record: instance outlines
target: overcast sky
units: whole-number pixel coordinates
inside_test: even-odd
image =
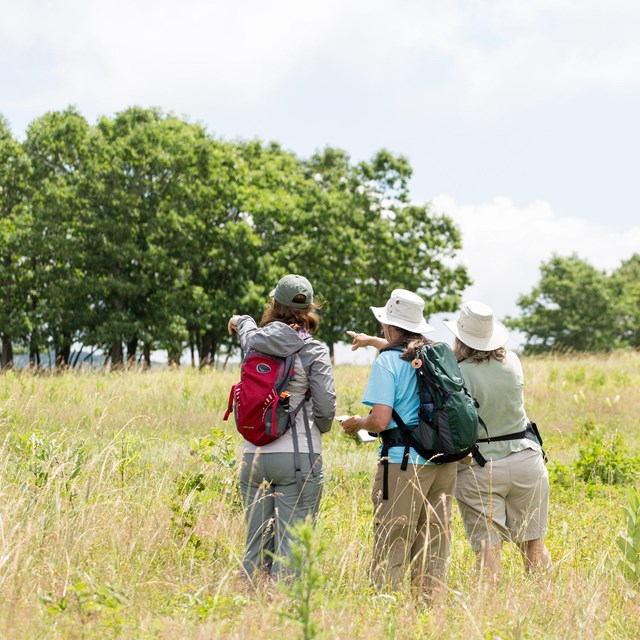
[[[640,249],[638,189],[640,137],[640,4],[635,0],[479,0],[374,0],[360,1],[169,0],[0,0],[0,110],[20,138],[31,120],[48,111],[74,105],[91,121],[134,105],[157,106],[203,124],[217,137],[274,140],[304,157],[330,144],[348,150],[353,161],[368,159],[382,146],[408,156],[413,168],[412,197],[450,215],[462,228],[464,247],[461,256],[475,282],[463,297],[488,302],[499,316],[516,313],[516,298],[537,283],[540,263],[553,254],[576,254],[600,268],[611,269]]]

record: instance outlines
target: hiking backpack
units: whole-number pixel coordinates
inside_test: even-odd
[[[384,499],[388,498],[387,478],[388,474],[387,463],[389,446],[405,445],[405,452],[401,468],[407,468],[410,447],[414,448],[422,457],[434,463],[439,464],[461,460],[471,453],[482,467],[485,463],[476,444],[479,424],[483,424],[477,412],[477,404],[465,388],[463,378],[452,350],[447,343],[427,344],[416,350],[415,357],[411,364],[416,371],[419,398],[418,425],[407,426],[394,408],[392,414],[400,432],[400,438],[394,435],[394,431],[381,433],[383,450],[382,459],[385,466]]]
[[[474,450],[478,433],[479,419],[476,402],[470,395],[464,385],[464,380],[452,350],[447,343],[437,343],[424,346],[417,350],[412,365],[416,370],[420,403],[418,413],[418,426],[412,429],[405,426],[396,414],[394,419],[404,431],[411,446],[422,456],[437,464],[457,461],[465,457]]]
[[[295,374],[294,369],[295,353],[284,357],[280,357],[263,353],[255,350],[249,350],[242,361],[240,381],[231,388],[228,407],[223,419],[226,421],[233,410],[238,432],[249,442],[257,446],[261,446],[271,443],[288,431],[295,422],[296,415],[307,399],[307,394],[298,406],[292,409],[289,404],[290,398],[287,388],[291,379]]]

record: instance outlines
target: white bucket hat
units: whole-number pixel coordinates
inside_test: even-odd
[[[435,330],[425,320],[423,316],[424,310],[424,302],[421,297],[410,291],[403,289],[394,289],[385,307],[370,307],[377,320],[386,325],[390,325],[402,328],[417,334],[425,334]]]
[[[480,351],[492,351],[505,345],[509,336],[507,328],[502,324],[493,320],[493,311],[488,305],[478,302],[467,302],[462,306],[457,321],[444,321],[444,325],[464,344],[473,349]]]

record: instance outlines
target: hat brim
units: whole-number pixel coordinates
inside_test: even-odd
[[[394,326],[410,331],[414,333],[424,335],[436,330],[422,318],[420,323],[413,323],[396,318],[387,315],[385,307],[372,307],[370,308],[377,320],[383,324]]]
[[[480,351],[492,351],[504,347],[509,337],[509,331],[503,324],[494,321],[492,335],[486,338],[475,336],[460,330],[455,320],[443,321],[444,326],[452,332],[462,343],[471,348]]]

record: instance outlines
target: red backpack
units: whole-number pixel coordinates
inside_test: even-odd
[[[287,389],[290,379],[295,376],[294,368],[295,353],[285,357],[272,356],[255,350],[249,350],[242,362],[240,381],[231,388],[228,408],[224,416],[225,422],[233,410],[238,432],[249,442],[257,446],[261,446],[271,443],[280,437],[295,423],[296,415],[308,397],[307,393],[301,403],[293,409],[289,405],[290,396]]]

